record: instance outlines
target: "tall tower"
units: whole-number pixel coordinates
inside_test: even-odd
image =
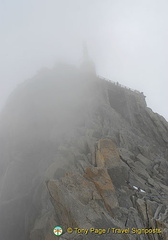
[[[89,74],[96,75],[95,65],[94,63],[90,58],[88,52],[87,44],[84,42],[83,45],[83,58],[81,66],[81,70],[86,73]]]
[[[88,50],[86,42],[83,42],[83,63],[85,61],[89,61],[89,57]]]

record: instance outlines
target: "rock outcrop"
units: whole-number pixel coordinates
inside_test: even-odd
[[[153,112],[146,105],[144,94],[105,80],[92,74],[85,73],[71,66],[59,64],[50,70],[45,69],[32,79],[26,81],[13,92],[0,116],[0,234],[2,240],[51,240],[58,239],[62,240],[101,239],[156,240],[168,240],[168,177],[167,173],[168,167],[168,124],[164,118]],[[63,227],[63,233],[60,237],[53,235],[53,229],[56,225]],[[75,229],[92,229],[99,229],[99,232],[77,233]],[[125,229],[125,233],[119,233],[113,229]],[[143,229],[147,229],[149,233],[139,233]],[[66,232],[69,227],[73,229],[72,233]],[[106,233],[100,230],[105,229]]]

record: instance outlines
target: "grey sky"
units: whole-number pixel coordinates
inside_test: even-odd
[[[82,43],[84,39],[88,44],[90,55],[95,62],[98,74],[118,82],[127,86],[144,92],[147,97],[148,106],[168,119],[168,113],[166,101],[168,103],[168,44],[168,0],[59,0],[0,0],[0,83],[0,92],[1,96],[0,105],[1,109],[11,91],[16,87],[18,83],[33,76],[40,68],[45,66],[52,67],[59,58],[70,63],[79,64],[82,56]]]

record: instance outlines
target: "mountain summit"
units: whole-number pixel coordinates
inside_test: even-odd
[[[7,101],[6,105],[0,116],[0,233],[2,240],[52,240],[56,239],[65,240],[77,240],[81,239],[92,240],[102,239],[106,240],[135,239],[153,240],[168,239],[168,224],[167,220],[168,204],[168,177],[167,173],[168,165],[168,124],[164,118],[151,110],[146,105],[145,96],[141,93],[122,86],[118,83],[114,83],[96,75],[94,66],[86,61],[84,65],[79,69],[73,66],[65,64],[58,64],[52,69],[43,69],[35,77],[20,84]],[[54,226],[62,226],[63,234],[59,237],[53,234]],[[67,232],[67,228],[72,228],[72,233]],[[145,233],[141,229],[147,229]]]

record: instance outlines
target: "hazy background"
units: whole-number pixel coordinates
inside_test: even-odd
[[[10,92],[21,82],[35,75],[40,68],[45,67],[52,67],[58,59],[71,63],[79,65],[82,57],[82,43],[84,39],[88,44],[90,55],[95,62],[98,74],[125,85],[143,92],[147,97],[148,106],[163,116],[168,120],[168,112],[167,108],[168,96],[168,15],[168,0],[59,0],[0,0],[0,103],[1,110]]]

